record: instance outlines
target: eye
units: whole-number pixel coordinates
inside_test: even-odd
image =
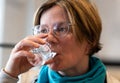
[[[49,31],[48,27],[44,25],[41,25],[40,28],[40,33],[48,33]]]
[[[66,34],[67,30],[68,32],[68,27],[66,25],[62,24],[61,25],[57,25],[53,28],[55,29],[53,30],[56,35],[62,35]]]
[[[60,32],[61,33],[66,32],[67,28],[65,25],[59,25],[61,26],[56,26],[55,30],[57,31],[55,32]]]
[[[66,32],[66,28],[67,27],[61,26],[57,28],[57,31],[60,32]]]
[[[42,28],[40,31],[40,33],[47,33],[48,32],[46,28]]]

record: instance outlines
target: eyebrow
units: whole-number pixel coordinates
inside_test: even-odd
[[[61,25],[65,23],[70,23],[65,21],[59,21],[61,22],[56,22],[51,26],[55,26],[57,23],[57,25]],[[39,24],[42,25],[49,26],[47,24]]]

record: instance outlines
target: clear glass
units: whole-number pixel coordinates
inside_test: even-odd
[[[31,50],[33,54],[39,55],[37,56],[42,58],[42,62],[40,61],[41,62],[36,65],[44,65],[45,62],[50,59],[55,58],[53,57],[57,54],[54,52],[52,52],[50,48],[51,48],[51,45],[49,43],[45,43],[47,44],[42,45],[41,44],[39,48],[35,48]],[[33,28],[33,35],[41,34],[41,32],[39,30],[39,25],[34,27]],[[47,39],[42,39],[45,40]]]
[[[57,54],[56,53],[51,51],[50,46],[51,45],[45,44],[44,45],[40,45],[40,47],[38,48],[34,48],[32,51],[33,53],[38,55],[38,56],[42,58],[42,63],[39,64],[44,65],[45,62],[50,59],[55,58],[53,57]]]

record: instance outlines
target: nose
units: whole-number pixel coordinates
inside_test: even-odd
[[[52,45],[53,44],[57,43],[58,41],[58,40],[53,33],[53,31],[51,29],[50,32],[49,32],[47,37],[46,40],[46,41]]]

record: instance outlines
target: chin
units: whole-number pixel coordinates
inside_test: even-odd
[[[48,67],[55,71],[59,71],[63,70],[63,67],[60,66],[55,64],[51,64],[47,65],[50,66]]]

